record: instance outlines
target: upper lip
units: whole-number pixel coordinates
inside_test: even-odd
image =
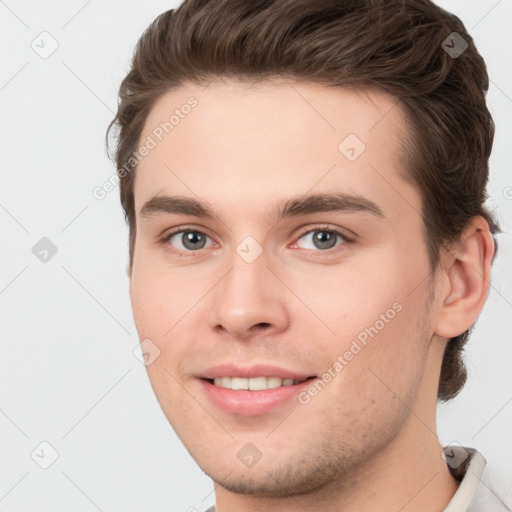
[[[198,378],[209,379],[213,379],[219,377],[242,377],[246,378],[266,376],[267,377],[275,377],[295,379],[305,379],[315,375],[312,373],[297,371],[273,365],[265,364],[254,364],[250,366],[242,366],[228,363],[226,364],[220,364],[209,367],[197,375]]]

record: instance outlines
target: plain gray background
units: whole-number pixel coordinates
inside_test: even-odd
[[[167,422],[153,394],[144,366],[136,357],[138,338],[132,319],[125,268],[128,261],[127,229],[122,215],[117,188],[100,201],[91,193],[116,171],[104,152],[104,133],[115,112],[117,89],[128,68],[134,45],[146,26],[160,13],[179,4],[167,1],[5,1],[0,2],[2,61],[0,70],[1,158],[0,218],[1,228],[0,295],[2,356],[0,360],[0,509],[4,511],[173,511],[202,510],[214,501],[213,484],[197,467]],[[489,205],[496,211],[503,228],[489,298],[466,351],[470,382],[454,401],[439,408],[439,433],[442,444],[453,442],[478,448],[495,468],[512,473],[512,428],[512,347],[508,322],[512,315],[512,265],[512,198],[511,146],[512,134],[512,72],[510,68],[512,1],[448,0],[437,3],[461,17],[487,62],[491,81],[488,103],[498,128],[492,157]],[[45,263],[33,253],[48,249]]]

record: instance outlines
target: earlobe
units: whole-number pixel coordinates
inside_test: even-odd
[[[436,324],[436,334],[446,338],[450,338],[460,335],[471,327],[477,319],[486,301],[490,285],[491,265],[495,249],[494,240],[490,232],[488,223],[481,217],[474,217],[467,225],[458,242],[455,243],[450,251],[450,262],[444,270],[448,285]]]

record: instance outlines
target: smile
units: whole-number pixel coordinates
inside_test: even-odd
[[[235,390],[252,390],[254,391],[278,388],[282,386],[290,386],[298,384],[307,379],[296,379],[276,377],[266,377],[264,376],[247,378],[243,377],[226,377],[218,377],[213,380],[213,384],[223,388]]]

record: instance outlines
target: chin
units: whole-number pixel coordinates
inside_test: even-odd
[[[306,495],[311,493],[339,478],[339,465],[331,464],[326,460],[323,467],[304,460],[300,461],[288,462],[280,466],[274,461],[273,465],[263,457],[256,465],[251,468],[238,467],[234,469],[226,463],[226,467],[219,467],[219,463],[199,464],[203,472],[224,489],[236,494],[251,495],[273,498],[286,498],[291,496]]]

